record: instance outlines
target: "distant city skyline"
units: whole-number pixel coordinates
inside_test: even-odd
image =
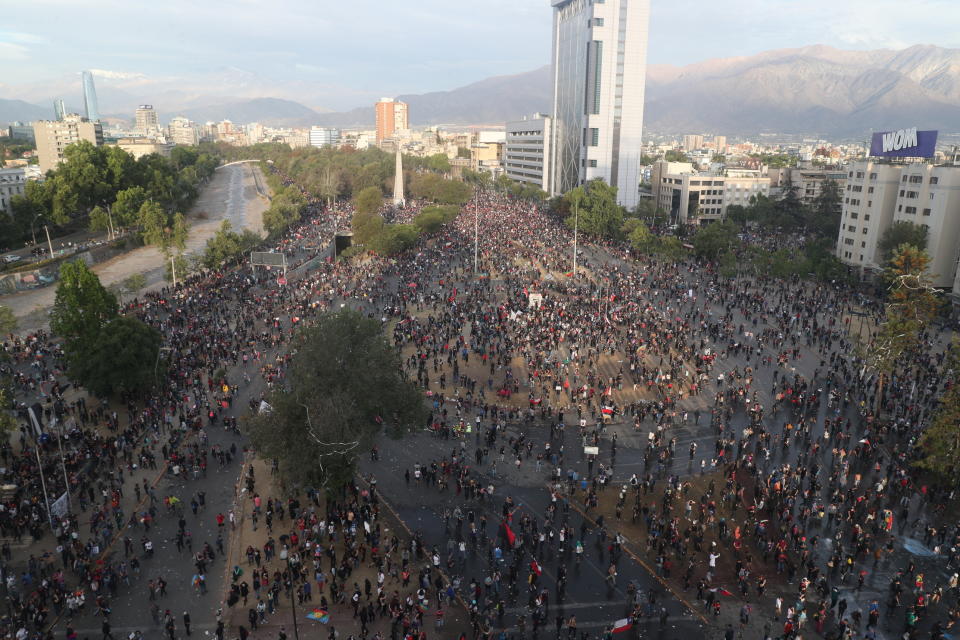
[[[123,82],[125,91],[179,82],[188,88],[204,87],[206,79],[219,74],[315,88],[316,96],[306,100],[311,106],[341,109],[369,104],[371,97],[449,89],[491,76],[523,72],[549,63],[551,12],[549,0],[486,0],[480,12],[446,0],[384,5],[375,0],[360,0],[350,3],[311,3],[304,0],[239,0],[232,2],[117,3],[113,0],[93,0],[79,4],[66,0],[33,0],[9,15],[0,34],[0,64],[4,66],[0,97],[40,99],[44,85],[76,79],[84,68],[93,70],[100,90],[104,81]],[[902,48],[916,43],[960,48],[960,36],[952,26],[960,22],[960,4],[950,0],[915,0],[906,12],[900,0],[719,0],[710,4],[697,0],[654,0],[651,13],[649,63],[683,65],[711,58],[750,55],[764,50],[823,44],[849,49]],[[76,27],[96,22],[98,37],[91,39],[89,30]]]

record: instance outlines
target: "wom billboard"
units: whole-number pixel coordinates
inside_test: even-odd
[[[922,158],[934,157],[938,131],[918,131],[916,127],[889,132],[873,133],[870,156],[875,157],[899,157]]]

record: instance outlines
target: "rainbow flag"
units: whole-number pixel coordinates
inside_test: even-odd
[[[307,614],[306,618],[311,620],[318,621],[324,624],[328,623],[330,618],[329,614],[326,610],[320,609],[315,609]]]

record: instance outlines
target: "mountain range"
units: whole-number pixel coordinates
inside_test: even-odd
[[[745,57],[714,59],[684,66],[653,65],[648,68],[644,129],[665,134],[700,132],[747,136],[767,132],[808,134],[824,137],[862,139],[871,131],[913,126],[960,133],[960,50],[920,44],[903,50],[848,51],[819,45],[771,51]],[[97,78],[101,111],[129,119],[138,102],[153,102],[164,119],[181,114],[200,122],[223,119],[287,126],[313,125],[372,128],[374,121],[373,96],[358,93],[351,97],[338,92],[337,98],[371,106],[330,112],[301,103],[305,96],[312,103],[323,103],[325,88],[275,84],[231,68],[188,87],[169,78],[155,81],[138,74],[128,78]],[[409,104],[411,126],[495,124],[551,109],[551,75],[549,66],[527,72],[490,78],[448,91],[396,96]],[[52,116],[52,97],[47,108],[21,100],[0,98],[0,122]],[[42,89],[33,86],[27,93],[32,98]],[[15,99],[9,86],[0,95]]]

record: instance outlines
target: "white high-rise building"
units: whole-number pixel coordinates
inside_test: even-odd
[[[553,49],[552,62],[554,78],[553,104],[552,181],[551,193],[557,195],[595,178],[601,178],[618,189],[618,202],[624,206],[635,207],[639,200],[639,186],[642,177],[641,144],[650,0],[553,0]]]

